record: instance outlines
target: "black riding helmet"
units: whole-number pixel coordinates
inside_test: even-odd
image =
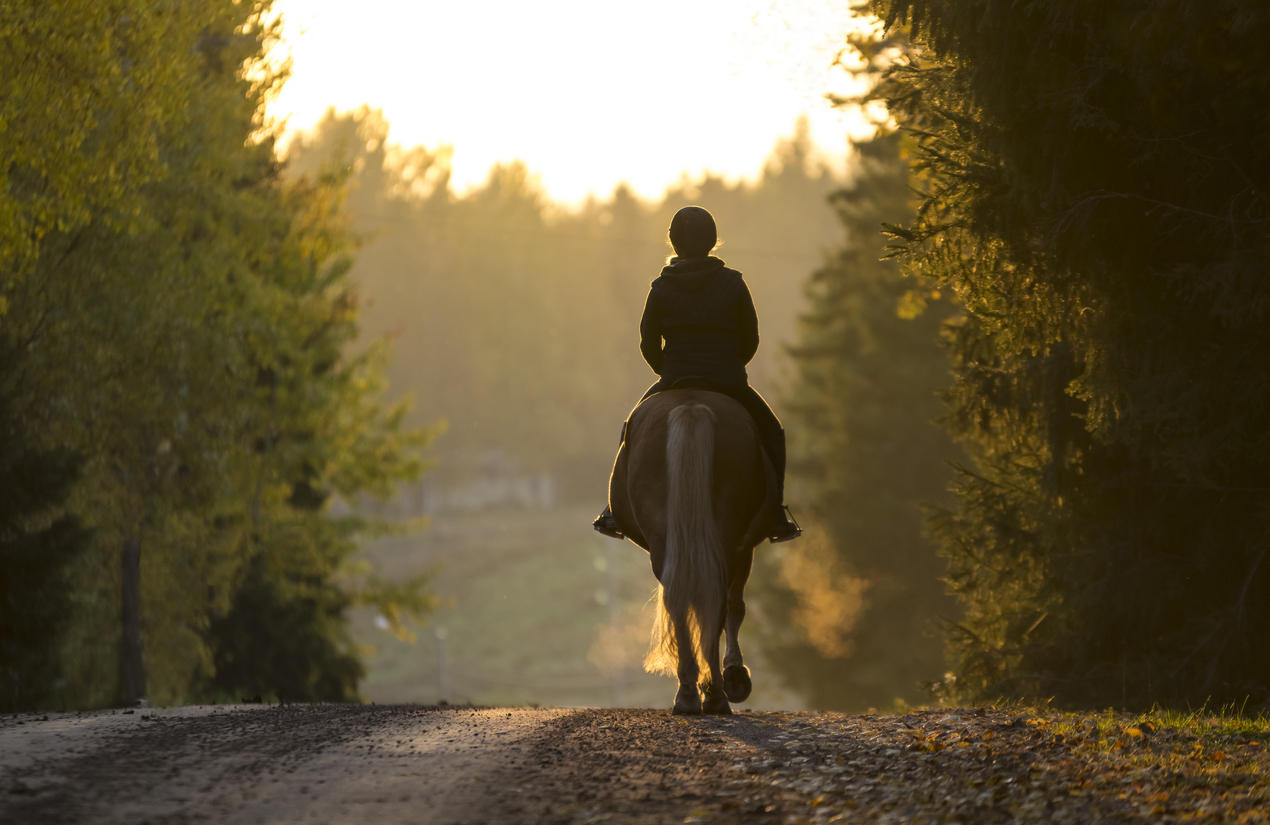
[[[700,206],[687,206],[678,210],[672,219],[669,229],[669,238],[677,255],[681,257],[699,257],[707,255],[712,251],[717,241],[717,231],[715,222],[710,212]]]

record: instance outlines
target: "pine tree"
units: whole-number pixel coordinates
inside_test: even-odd
[[[1252,0],[1136,2],[1132,1],[878,0],[872,7],[892,27],[908,25],[917,44],[879,92],[902,122],[920,135],[927,196],[916,220],[894,231],[910,268],[953,290],[968,312],[953,334],[952,428],[974,459],[957,480],[957,504],[932,521],[950,561],[950,582],[968,612],[953,637],[958,694],[1058,696],[1059,702],[1136,705],[1270,700],[1270,645],[1260,631],[1270,619],[1270,573],[1265,564],[1270,508],[1270,342],[1266,269],[1270,244],[1270,9]]]

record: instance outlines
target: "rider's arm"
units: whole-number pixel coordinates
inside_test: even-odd
[[[743,280],[740,284],[740,295],[737,302],[737,328],[739,333],[741,345],[741,354],[745,363],[749,363],[756,353],[759,346],[758,318],[751,294]]]
[[[660,375],[663,359],[660,315],[655,304],[654,292],[650,288],[640,325],[640,351],[654,373]]]

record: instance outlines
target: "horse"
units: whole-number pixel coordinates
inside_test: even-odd
[[[723,394],[701,389],[671,389],[648,397],[632,412],[610,479],[609,506],[624,535],[649,553],[653,572],[659,584],[651,645],[643,666],[650,672],[676,676],[678,683],[673,714],[731,714],[730,702],[744,702],[752,690],[751,674],[744,662],[737,635],[745,615],[743,592],[752,567],[754,548],[765,538],[779,508],[771,463],[764,454],[753,419],[740,404]],[[720,670],[719,638],[726,630],[726,650]]]

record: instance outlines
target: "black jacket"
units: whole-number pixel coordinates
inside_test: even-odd
[[[699,376],[723,385],[743,385],[747,383],[746,364],[754,357],[759,344],[758,321],[752,298],[740,272],[726,267],[721,259],[710,256],[674,259],[652,283],[640,325],[642,354],[654,372],[662,377],[663,382],[671,382],[687,376]]]

